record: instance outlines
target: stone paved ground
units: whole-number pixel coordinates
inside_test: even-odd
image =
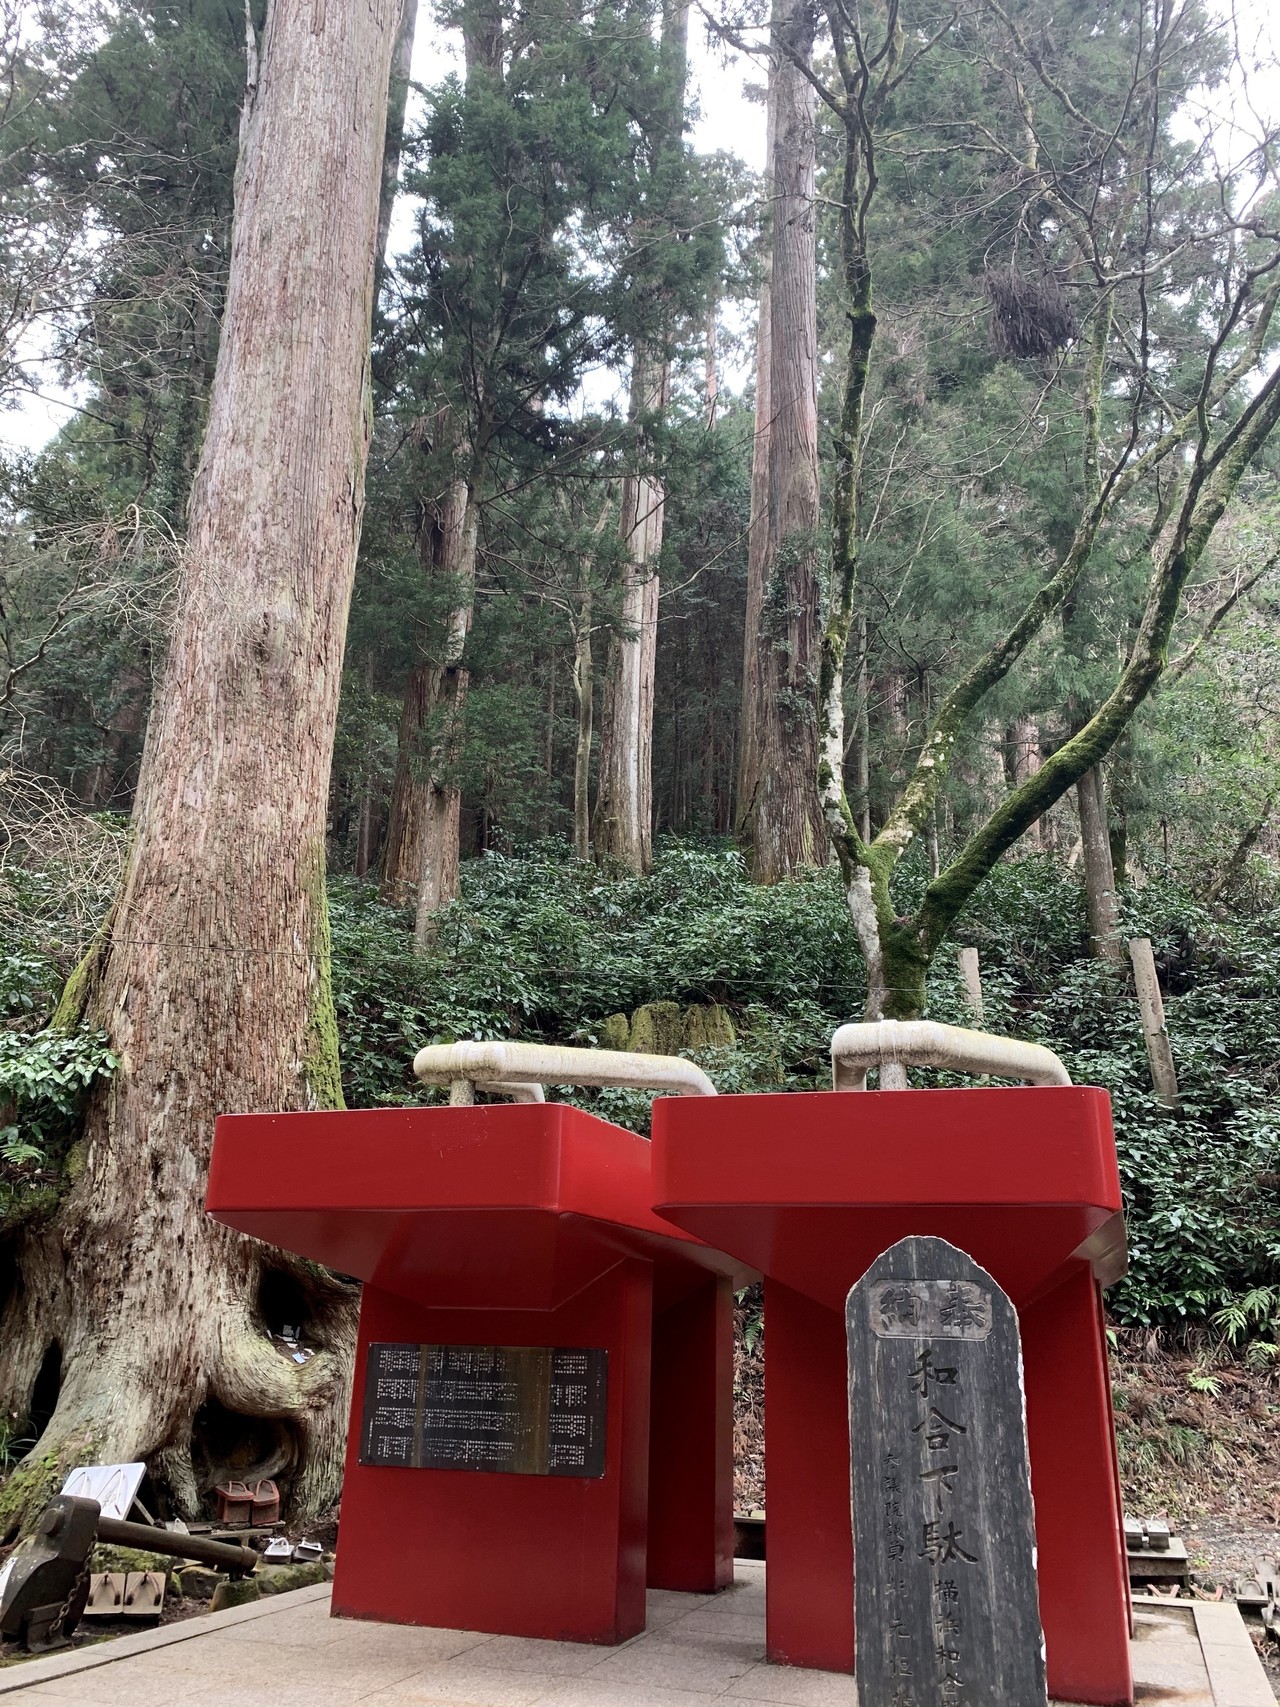
[[[327,1585],[157,1631],[0,1670],[0,1707],[58,1707],[356,1707],[624,1707],[857,1707],[855,1682],[846,1676],[771,1666],[764,1662],[764,1566],[739,1560],[737,1583],[718,1597],[651,1592],[647,1632],[616,1649],[329,1619]],[[1141,1707],[1271,1707],[1273,1697],[1232,1606],[1178,1607],[1140,1605],[1134,1655]]]

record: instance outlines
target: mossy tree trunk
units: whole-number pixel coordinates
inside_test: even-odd
[[[1125,948],[1119,932],[1120,907],[1108,825],[1107,802],[1101,769],[1095,766],[1082,774],[1075,784],[1082,839],[1082,850],[1091,954],[1119,968],[1125,963]]]
[[[231,1472],[280,1475],[294,1511],[316,1511],[339,1485],[355,1321],[355,1287],[213,1224],[202,1207],[215,1116],[225,1112],[341,1106],[324,872],[326,804],[347,614],[361,521],[367,442],[370,308],[387,85],[399,0],[344,6],[272,0],[242,139],[230,287],[169,655],[146,740],[126,876],[95,958],[71,984],[61,1018],[82,1014],[107,1030],[120,1068],[88,1107],[83,1171],[51,1221],[20,1233],[13,1280],[0,1304],[0,1408],[25,1417],[41,1372],[57,1400],[37,1445],[0,1494],[3,1528],[23,1519],[74,1461],[144,1459],[168,1508],[192,1515],[209,1485]],[[266,1331],[289,1322],[317,1354],[300,1367],[274,1350]]]

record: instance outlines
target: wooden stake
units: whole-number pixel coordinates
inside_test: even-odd
[[[1130,959],[1132,964],[1153,1086],[1160,1101],[1173,1110],[1180,1108],[1180,1093],[1168,1035],[1165,1024],[1162,997],[1150,939],[1144,937],[1130,941],[1128,945]]]
[[[982,1025],[984,1021],[984,1004],[980,970],[979,952],[975,947],[967,946],[958,949],[958,960],[967,995],[968,1004],[978,1025]]]

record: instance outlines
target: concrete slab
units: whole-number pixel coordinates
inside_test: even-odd
[[[739,1560],[735,1585],[716,1597],[657,1592],[650,1595],[650,1629],[617,1649],[330,1619],[326,1584],[243,1607],[9,1666],[0,1672],[0,1697],[12,1697],[12,1707],[47,1702],[56,1707],[208,1707],[567,1707],[857,1707],[856,1684],[847,1676],[773,1666],[764,1661],[764,1564]],[[1275,1699],[1235,1606],[1229,1603],[1174,1602],[1152,1597],[1135,1600],[1134,1668],[1143,1707],[1275,1707]]]

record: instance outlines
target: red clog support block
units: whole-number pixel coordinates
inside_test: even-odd
[[[651,1387],[648,1582],[651,1587],[698,1593],[713,1593],[733,1582],[734,1537],[732,1500],[733,1354],[733,1291],[729,1278],[714,1275],[665,1309],[655,1308]]]
[[[766,1276],[765,1287],[765,1372],[767,1559],[767,1655],[777,1663],[844,1672],[854,1671],[854,1612],[846,1339],[843,1315]]]
[[[1012,1298],[1020,1318],[1049,1693],[1056,1698],[1103,1707],[1127,1707],[1133,1700],[1128,1643],[1130,1612],[1099,1282],[1123,1272],[1121,1197],[1107,1095],[1099,1089],[1072,1086],[724,1097],[696,1106],[662,1098],[653,1110],[655,1204],[659,1214],[765,1274],[767,1635],[769,1658],[793,1665],[852,1671],[854,1662],[852,1538],[847,1393],[843,1306],[846,1293],[881,1252],[908,1234],[948,1238],[987,1269]]]
[[[709,1592],[732,1581],[732,1289],[752,1278],[751,1271],[653,1215],[649,1143],[567,1105],[536,1104],[223,1117],[217,1125],[207,1207],[217,1220],[365,1281],[334,1602],[341,1615],[597,1642],[621,1641],[643,1628],[645,1585]],[[605,1475],[601,1479],[359,1464],[367,1347],[377,1343],[589,1347],[608,1351]]]
[[[1123,1522],[1100,1291],[1086,1265],[1079,1264],[1062,1283],[1020,1311],[1030,1460],[1037,1540],[1041,1612],[1045,1636],[1050,1694],[1059,1700],[1124,1707],[1133,1700],[1129,1645],[1131,1602],[1126,1559],[1115,1541]]]
[[[623,1259],[564,1306],[551,1311],[434,1310],[367,1286],[364,1293],[333,1598],[334,1615],[559,1640],[615,1644],[642,1631],[645,1619],[645,1534],[648,1491],[648,1383],[651,1348],[651,1282],[648,1264]],[[594,1346],[608,1351],[605,1473],[600,1479],[368,1466],[358,1462],[366,1348],[377,1341],[446,1344]]]

